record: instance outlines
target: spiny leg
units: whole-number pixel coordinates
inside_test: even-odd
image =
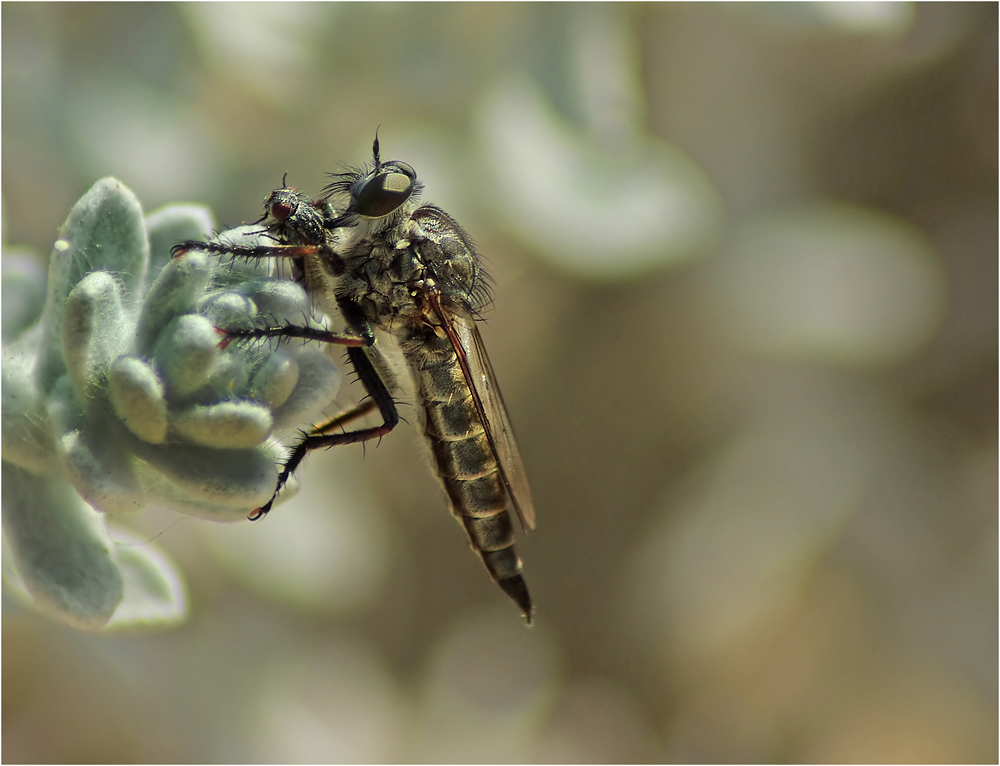
[[[277,259],[286,258],[295,260],[318,255],[333,256],[327,247],[315,245],[241,245],[232,243],[186,240],[171,247],[171,257],[179,257],[191,250],[199,251],[218,256],[228,255],[234,258],[259,259]],[[223,348],[234,340],[249,340],[267,338],[296,338],[304,340],[312,340],[346,346],[363,346],[372,344],[372,338],[353,335],[344,335],[321,329],[292,325],[243,329],[218,329],[227,336],[222,345]]]
[[[315,427],[299,441],[283,464],[274,493],[269,501],[249,515],[249,520],[256,521],[268,513],[281,490],[306,455],[312,450],[362,442],[381,437],[390,432],[399,422],[399,415],[392,396],[363,348],[352,346],[347,349],[348,356],[361,382],[371,399]],[[340,427],[373,411],[377,407],[383,421],[381,425],[349,431],[338,431]]]
[[[190,251],[198,251],[217,256],[231,256],[235,258],[259,259],[274,258],[300,258],[329,253],[329,249],[323,246],[309,245],[298,246],[294,245],[250,245],[220,242],[212,242],[196,240],[189,240],[178,243],[171,248],[171,256],[175,258],[179,257]]]
[[[314,340],[331,344],[352,347],[362,347],[370,345],[370,341],[360,336],[339,334],[319,328],[315,328],[293,325],[284,326],[220,330],[226,337],[222,343],[222,349],[234,340],[239,341],[269,338],[292,338],[306,340]]]

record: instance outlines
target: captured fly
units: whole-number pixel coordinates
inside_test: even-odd
[[[475,321],[490,300],[489,281],[468,233],[439,207],[417,202],[422,187],[412,166],[400,161],[382,161],[376,134],[372,164],[335,175],[324,196],[316,201],[289,187],[278,188],[266,201],[264,223],[274,246],[239,246],[191,241],[176,246],[175,253],[190,249],[242,257],[291,259],[294,273],[327,316],[342,316],[347,332],[340,334],[308,327],[281,326],[227,331],[230,338],[307,338],[346,346],[349,359],[369,398],[363,403],[311,428],[291,451],[281,468],[274,496],[249,517],[256,520],[268,512],[281,489],[310,450],[380,438],[400,421],[394,399],[397,383],[376,342],[376,329],[391,337],[402,352],[420,404],[421,424],[451,508],[493,579],[519,607],[530,625],[534,609],[522,572],[508,506],[512,506],[526,530],[534,527],[534,508],[526,476],[501,394]],[[377,410],[382,421],[379,425],[345,430],[344,426]]]

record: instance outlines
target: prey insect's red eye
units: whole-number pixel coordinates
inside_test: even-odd
[[[279,203],[272,204],[270,211],[272,217],[279,221],[284,221],[292,214],[292,210],[291,206],[285,203]]]

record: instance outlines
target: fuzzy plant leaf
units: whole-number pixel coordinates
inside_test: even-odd
[[[102,179],[74,207],[58,235],[51,255],[43,307],[26,299],[4,314],[4,330],[13,338],[3,348],[2,416],[4,579],[59,619],[81,628],[169,625],[184,618],[185,603],[182,579],[165,554],[138,542],[113,542],[105,529],[106,518],[138,510],[153,502],[213,521],[240,521],[270,498],[285,451],[274,435],[275,428],[301,426],[330,402],[340,385],[340,371],[322,350],[308,346],[226,343],[225,329],[244,329],[259,323],[300,323],[312,314],[311,301],[299,284],[273,275],[271,262],[224,259],[192,250],[174,258],[169,250],[177,241],[207,238],[212,228],[211,216],[203,207],[174,205],[145,217],[135,196],[116,179]],[[261,234],[260,227],[244,226],[218,234],[214,240],[252,246]],[[34,281],[30,270],[4,267],[4,295]],[[25,330],[30,315],[40,319]]]
[[[114,614],[103,629],[110,631],[130,631],[139,629],[171,626],[184,620],[187,612],[187,598],[182,576],[172,561],[160,548],[120,527],[111,529],[114,556],[123,580],[123,596]]]
[[[3,533],[11,561],[25,588],[39,606],[59,615],[66,622],[80,628],[99,628],[111,618],[123,595],[122,577],[110,551],[111,545],[100,517],[87,506],[66,479],[56,474],[37,476],[5,463],[2,474]]]

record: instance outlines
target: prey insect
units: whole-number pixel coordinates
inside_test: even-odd
[[[525,529],[534,528],[534,507],[523,464],[502,397],[475,321],[491,299],[488,279],[471,239],[459,223],[439,207],[417,202],[423,187],[411,166],[401,161],[382,161],[376,134],[372,164],[337,174],[318,200],[286,186],[274,191],[265,202],[265,216],[260,220],[274,245],[239,246],[191,241],[179,244],[174,251],[197,250],[235,257],[287,259],[317,306],[330,318],[341,316],[346,332],[338,333],[307,327],[263,327],[227,331],[228,338],[302,338],[345,346],[348,358],[368,397],[360,404],[310,429],[289,453],[281,468],[273,497],[249,517],[254,520],[266,514],[293,472],[311,450],[378,439],[391,431],[400,421],[395,399],[400,386],[379,347],[378,334],[390,338],[401,350],[419,403],[420,423],[451,508],[494,581],[517,604],[530,625],[534,609],[522,572],[509,507],[513,509]],[[382,423],[346,429],[348,425],[377,412]]]

